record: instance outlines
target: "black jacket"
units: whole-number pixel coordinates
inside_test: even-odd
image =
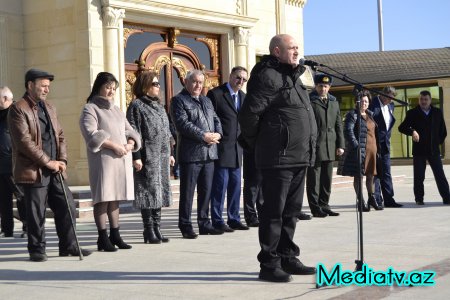
[[[307,91],[298,78],[305,70],[302,65],[295,68],[288,64],[283,64],[274,56],[266,55],[253,69],[247,87],[247,96],[239,114],[239,122],[241,126],[242,138],[246,145],[255,148],[256,167],[261,168],[286,168],[313,165],[315,160],[315,149],[317,134],[316,122]]]
[[[447,135],[446,127],[442,112],[441,110],[432,106],[429,116],[425,115],[420,106],[416,106],[416,107],[407,111],[404,121],[400,124],[398,128],[400,132],[407,135],[411,135],[414,130],[419,134],[419,143],[413,142],[413,146],[412,151],[413,155],[422,155],[426,156],[431,155],[439,155],[440,153],[439,145],[443,143]]]
[[[391,123],[389,127],[390,128],[386,128],[386,124],[381,110],[379,97],[375,97],[371,102],[368,109],[373,112],[373,117],[378,127],[379,138],[381,149],[380,147],[381,154],[386,154],[390,153],[390,145],[391,133],[393,126],[395,122],[394,111],[394,103],[389,103],[389,109],[391,116]]]
[[[361,171],[361,175],[365,175],[364,167],[366,150],[367,132],[367,128],[366,121],[361,117],[361,126],[359,144],[358,143],[357,111],[355,109],[350,111],[346,115],[344,125],[344,134],[346,146],[344,154],[339,163],[338,174],[345,176],[357,176],[359,171]],[[361,159],[360,164],[358,164],[357,149],[358,144],[360,146],[361,152]],[[375,128],[375,134],[377,141],[377,152],[379,151],[378,132],[377,125]],[[367,110],[366,113],[369,118],[376,124],[371,111]],[[381,174],[381,167],[377,158],[377,174]]]
[[[237,139],[240,133],[240,127],[238,121],[238,111],[237,111],[229,90],[226,83],[209,91],[208,96],[211,100],[217,115],[221,122],[223,132],[223,136],[218,146],[218,154],[219,156],[218,163],[220,167],[229,168],[239,168],[242,164],[242,147],[238,144]],[[245,93],[241,91],[238,91],[242,107],[245,97]]]
[[[193,98],[185,88],[178,94],[172,98],[170,110],[172,119],[175,125],[177,132],[177,158],[180,163],[199,162],[212,160],[216,160],[218,157],[217,145],[208,145],[203,139],[205,132],[216,132],[222,134],[222,129],[220,121],[216,114],[209,98],[200,94],[199,102]]]
[[[10,133],[8,128],[7,117],[8,112],[9,108],[0,111],[0,174],[12,174],[12,150]]]

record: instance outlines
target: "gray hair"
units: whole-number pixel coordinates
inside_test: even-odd
[[[396,93],[396,89],[394,87],[390,86],[385,86],[387,87],[384,87],[382,91],[383,93],[388,95],[392,93],[395,97]]]
[[[193,70],[189,70],[186,75],[185,78],[186,81],[191,81],[194,76],[202,75],[205,79],[205,75],[203,71],[196,69],[191,69]]]
[[[13,99],[13,95],[11,90],[6,86],[0,86],[0,96],[1,98],[6,97],[9,99]]]

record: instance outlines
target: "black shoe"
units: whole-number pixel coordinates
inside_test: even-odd
[[[13,233],[10,233],[0,232],[0,238],[6,238],[13,237]]]
[[[331,216],[339,216],[340,214],[336,212],[335,212],[330,209],[325,208],[325,210],[323,207],[322,211],[328,215]]]
[[[371,206],[376,210],[383,210],[383,207],[382,206],[380,207],[377,202],[375,198],[373,196],[369,196],[367,205],[370,206]]]
[[[310,267],[306,266],[299,260],[295,258],[290,258],[292,259],[287,259],[283,260],[282,258],[281,264],[282,268],[286,273],[298,275],[311,275],[316,274],[316,270],[317,271],[315,267]]]
[[[398,203],[394,201],[386,202],[385,200],[384,207],[397,208],[402,207],[403,205]],[[423,204],[423,199],[422,202]]]
[[[363,203],[362,211],[365,212],[370,212],[370,207],[364,200],[363,202],[362,205]],[[359,213],[360,209],[359,203],[357,203],[357,204],[357,210]]]
[[[188,239],[196,239],[198,236],[195,232],[191,229],[192,230],[182,231],[182,234],[183,238]]]
[[[234,229],[230,228],[227,224],[220,224],[216,226],[213,227],[221,231],[226,232],[234,232]]]
[[[238,223],[233,223],[229,224],[229,227],[235,230],[249,230],[249,227],[245,225],[240,222],[236,222]]]
[[[259,227],[259,223],[260,224],[258,220],[255,220],[251,221],[246,221],[247,226],[250,227]]]
[[[298,219],[301,220],[310,220],[312,219],[311,215],[305,214],[307,213],[300,212],[297,216]]]
[[[79,256],[79,253],[78,248],[70,248],[72,249],[61,250],[59,251],[59,255],[60,257],[73,256]],[[92,251],[90,250],[81,248],[81,252],[83,256],[88,256],[92,254]]]
[[[424,201],[422,200],[417,200],[415,201],[417,205],[424,205]]]
[[[157,238],[163,243],[167,243],[171,240],[170,239],[166,237],[162,234],[160,230],[160,226],[158,225],[157,224],[154,228],[154,231]]]
[[[154,227],[147,226],[149,227],[145,227],[143,233],[144,243],[155,244],[160,244],[161,242],[161,241],[157,236]]]
[[[130,249],[133,247],[130,245],[125,243],[120,235],[119,228],[120,230],[119,226],[118,228],[110,228],[110,234],[109,238],[112,244],[116,246],[120,249]]]
[[[199,228],[199,234],[202,235],[221,235],[225,232],[223,231],[215,228],[211,226],[212,227]]]
[[[288,273],[286,273],[283,269],[279,268],[271,269],[261,268],[259,275],[259,279],[262,280],[272,282],[289,282],[293,280],[292,276]]]
[[[44,253],[30,253],[30,260],[36,262],[43,262],[48,260],[47,255]]]

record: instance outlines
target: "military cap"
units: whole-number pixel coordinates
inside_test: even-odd
[[[321,84],[327,84],[331,85],[332,83],[332,77],[328,75],[321,73],[317,73],[315,76],[314,80],[316,85]]]

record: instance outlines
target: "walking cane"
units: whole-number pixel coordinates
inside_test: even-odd
[[[82,252],[78,239],[76,231],[74,222],[73,221],[72,214],[69,203],[64,185],[62,173],[60,172],[58,172],[61,185],[66,203],[70,218],[73,231],[78,249],[79,253],[79,259],[82,260],[83,260],[83,256]]]

